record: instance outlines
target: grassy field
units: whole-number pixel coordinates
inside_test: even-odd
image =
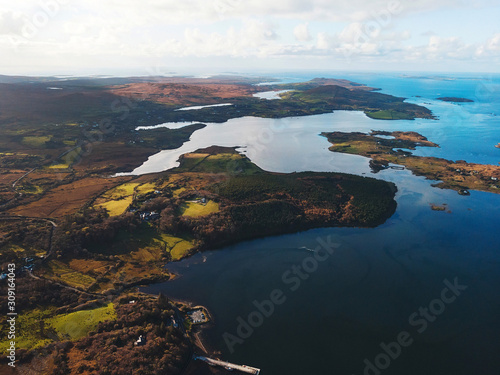
[[[151,192],[153,192],[158,189],[158,188],[155,183],[144,183],[146,184],[139,185],[136,189],[137,194],[143,194],[141,195],[147,194]]]
[[[381,110],[372,112],[366,110],[365,114],[369,117],[373,119],[390,120],[398,120],[403,119],[407,120],[409,119],[413,119],[413,118],[410,114],[402,112],[389,110]]]
[[[214,146],[200,151],[207,151],[205,152],[197,152],[183,155],[180,161],[179,171],[184,171],[210,173],[222,173],[230,175],[243,174],[253,174],[261,172],[263,171],[248,159],[231,148],[223,148]]]
[[[175,189],[173,192],[173,196],[177,198],[178,196],[179,198],[180,194],[187,190],[185,187],[180,187],[182,188]]]
[[[52,136],[27,136],[22,138],[22,144],[36,148],[42,148],[44,147],[46,142],[49,142],[52,138]]]
[[[144,238],[143,244],[138,246],[136,250],[132,251],[130,255],[134,260],[144,262],[158,261],[164,256],[166,252],[170,253],[172,260],[178,260],[185,256],[194,246],[194,242],[187,238],[183,238],[164,233],[159,234],[155,233],[148,238]]]
[[[88,275],[81,272],[76,271],[63,262],[57,260],[53,260],[48,263],[47,268],[48,273],[47,277],[54,280],[59,281],[74,287],[87,288],[97,280]]]
[[[54,332],[59,340],[76,340],[85,336],[91,331],[96,329],[99,322],[116,319],[116,315],[113,304],[111,302],[106,306],[90,310],[83,310],[71,313],[58,315],[54,315],[55,310],[54,306],[42,309],[37,308],[29,311],[25,311],[17,317],[16,346],[19,349],[33,349],[40,348],[54,341],[55,336],[50,334]],[[10,344],[7,340],[0,341],[0,351],[5,352]]]
[[[183,205],[182,210],[182,216],[191,217],[199,217],[206,216],[212,213],[219,212],[219,204],[213,201],[209,200],[206,204],[195,202],[187,202]]]
[[[96,201],[96,205],[105,208],[108,212],[110,216],[118,216],[124,213],[133,201],[136,188],[141,184],[137,183],[124,183],[105,193]]]
[[[114,200],[120,199],[127,196],[133,195],[135,191],[135,188],[140,185],[137,183],[125,183],[121,185],[120,185],[109,191],[104,194],[103,195],[104,198]]]
[[[186,239],[166,234],[162,234],[161,239],[166,245],[168,249],[173,260],[178,260],[188,254],[190,250],[194,247],[193,241]]]
[[[113,303],[110,303],[106,306],[90,310],[83,310],[67,314],[58,315],[52,318],[46,320],[46,324],[52,326],[61,340],[76,340],[85,336],[91,331],[95,330],[99,322],[116,319],[116,315]]]
[[[108,212],[110,216],[118,216],[124,213],[133,201],[133,196],[122,197],[124,198],[117,200],[113,200],[98,204],[100,205],[98,206],[105,208]]]
[[[49,166],[48,168],[51,169],[68,169],[70,166],[67,164],[62,163],[58,164],[54,164]]]
[[[56,308],[50,307],[46,308],[40,309],[39,308],[29,311],[25,311],[16,318],[16,347],[19,349],[34,349],[42,347],[53,341],[51,339],[42,334],[40,322],[46,322],[53,314]],[[9,341],[5,339],[0,342],[0,352],[5,353],[5,352],[9,346]],[[1,321],[5,321],[4,317]]]

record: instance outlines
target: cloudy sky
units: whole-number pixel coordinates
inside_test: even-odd
[[[23,0],[19,1],[1,1],[0,6],[0,74],[167,74],[171,72],[262,71],[312,69],[327,70],[365,70],[497,72],[500,65],[500,2],[496,0],[220,0]]]

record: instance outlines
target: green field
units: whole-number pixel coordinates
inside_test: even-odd
[[[154,191],[157,190],[155,183],[146,183],[141,185],[136,188],[136,192],[139,194],[143,194],[143,195]]]
[[[219,211],[219,204],[213,201],[209,200],[206,204],[198,203],[200,202],[187,202],[183,205],[182,210],[182,216],[191,217],[202,217]]]
[[[106,306],[90,310],[83,310],[67,314],[58,315],[52,318],[46,320],[46,324],[49,324],[54,329],[61,340],[76,340],[88,335],[89,332],[95,330],[99,322],[116,319],[116,314],[113,303],[110,303]]]
[[[219,148],[225,151],[213,154],[207,152],[197,152],[183,155],[180,161],[179,171],[201,172],[206,173],[222,173],[230,175],[251,174],[262,172],[262,170],[254,164],[247,158],[237,152],[233,149],[227,148]],[[211,152],[215,152],[210,147],[207,150]]]
[[[58,315],[54,315],[55,307],[50,307],[42,309],[38,308],[29,311],[25,311],[17,317],[16,336],[16,347],[19,349],[34,349],[44,347],[57,338],[57,341],[68,340],[76,340],[88,335],[88,333],[96,329],[99,322],[116,319],[116,315],[113,303],[110,303],[106,306],[90,310],[83,310],[71,313]],[[9,344],[8,340],[3,340],[0,344],[0,351],[5,353]]]
[[[48,168],[51,169],[68,169],[70,166],[68,164],[64,164],[60,163],[62,164],[54,164],[49,166]]]
[[[52,340],[44,334],[42,334],[40,322],[45,322],[54,312],[56,308],[50,307],[42,309],[44,310],[38,308],[30,311],[25,311],[16,318],[16,347],[19,349],[35,349],[49,344]],[[9,346],[9,340],[3,339],[0,343],[0,352],[5,353]]]
[[[122,215],[133,202],[134,195],[136,191],[140,184],[138,183],[125,183],[106,192],[102,196],[96,203],[97,206],[105,208],[108,212],[110,216],[117,216]]]
[[[167,244],[167,248],[169,249],[172,260],[178,260],[187,255],[194,246],[193,240],[192,241],[178,237],[173,236],[166,234],[162,234],[160,239]]]
[[[46,142],[49,142],[52,138],[53,137],[49,135],[47,136],[29,136],[23,137],[22,142],[22,144],[36,148],[42,148],[45,146]]]
[[[126,197],[121,198],[123,199],[115,200],[107,201],[107,202],[99,204],[99,206],[105,208],[108,212],[110,217],[111,216],[118,216],[123,214],[132,203],[133,199],[133,196],[128,196]]]
[[[365,111],[365,114],[369,117],[373,119],[390,120],[396,120],[403,119],[407,120],[409,119],[413,119],[413,117],[409,114],[402,112],[390,110],[380,110],[378,111],[371,112],[369,111]]]
[[[125,183],[121,185],[120,185],[109,191],[104,194],[103,195],[104,198],[108,198],[114,200],[121,199],[121,198],[133,195],[135,191],[135,188],[141,184],[137,183]]]

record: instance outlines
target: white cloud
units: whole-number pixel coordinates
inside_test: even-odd
[[[0,35],[16,34],[20,33],[24,24],[24,21],[21,13],[8,10],[0,10]]]
[[[477,34],[474,39],[484,41],[475,43],[452,36],[464,34],[461,30],[448,26],[446,20],[439,24],[435,23],[433,10],[484,6],[496,3],[492,0],[417,0],[413,1],[393,0],[251,0],[140,0],[52,0],[22,0],[0,4],[0,48],[2,52],[2,62],[22,63],[54,59],[80,62],[95,61],[105,57],[110,64],[125,64],[132,59],[142,60],[155,59],[166,61],[181,58],[192,61],[192,57],[217,58],[246,58],[250,57],[277,58],[288,56],[308,58],[348,57],[362,61],[378,61],[382,66],[385,61],[411,60],[425,64],[429,61],[492,59],[500,57],[500,34],[491,35]],[[31,37],[18,38],[12,43],[12,34],[22,35],[23,27],[38,14],[45,12],[46,4],[57,2],[61,5],[49,18],[47,25],[40,27]],[[408,26],[400,19],[413,14],[431,18],[420,28],[414,24]],[[424,33],[430,27],[434,31]]]
[[[500,33],[498,33],[488,40],[485,46],[486,49],[490,51],[500,52]]]
[[[478,46],[476,50],[476,56],[480,58],[486,58],[492,56],[500,56],[500,33],[496,33],[489,39],[483,44]]]
[[[317,38],[316,47],[321,50],[329,50],[335,47],[335,38],[325,32],[321,32],[317,34]]]
[[[306,23],[308,22],[297,25],[294,29],[294,36],[297,41],[304,42],[312,40],[312,37],[309,31],[309,23]]]

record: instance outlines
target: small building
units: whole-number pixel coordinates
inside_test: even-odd
[[[134,344],[134,346],[142,346],[146,344],[146,339],[142,336],[144,335],[140,335],[138,339]]]
[[[154,211],[150,211],[152,212],[141,212],[139,215],[142,220],[146,221],[155,220],[159,218],[160,216],[160,214]]]
[[[209,320],[205,311],[203,308],[199,308],[194,310],[187,312],[187,314],[193,324],[200,324],[207,323]]]

